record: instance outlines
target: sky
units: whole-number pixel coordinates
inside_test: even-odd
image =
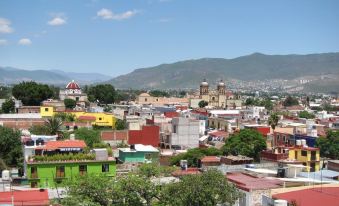
[[[75,72],[97,72],[113,76],[129,73],[135,69],[184,60],[209,57],[224,58],[233,58],[250,54],[256,52],[267,54],[307,54],[312,53],[339,52],[339,1],[335,0],[205,0],[39,0],[30,1],[22,0],[0,0],[0,66],[8,66],[24,69],[56,69]]]

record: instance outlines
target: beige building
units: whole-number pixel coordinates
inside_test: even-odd
[[[211,90],[210,91],[208,82],[205,79],[200,85],[200,90],[199,97],[193,99],[198,99],[197,101],[192,100],[190,101],[195,103],[194,106],[198,100],[200,101],[203,100],[207,102],[208,102],[208,106],[210,106],[220,108],[233,109],[240,108],[242,105],[242,101],[239,97],[234,95],[231,91],[227,91],[225,83],[221,80],[217,85],[217,86],[216,90]]]
[[[168,97],[154,97],[150,95],[147,93],[143,93],[138,96],[137,101],[138,104],[151,104],[156,106],[165,105],[179,105],[177,104],[184,105],[188,105],[189,100],[186,98]]]

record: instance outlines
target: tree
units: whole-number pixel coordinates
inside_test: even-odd
[[[54,117],[50,118],[48,118],[45,122],[45,124],[49,131],[51,135],[59,135],[60,131],[61,133],[61,128],[63,124],[63,122],[60,118]]]
[[[89,175],[79,176],[74,179],[70,179],[65,182],[65,186],[67,194],[67,197],[62,200],[61,205],[83,205],[90,206],[88,205],[94,206],[101,205],[105,206],[112,205],[113,199],[114,198],[113,187],[114,183],[111,178],[104,175],[99,175],[87,174]]]
[[[44,84],[39,84],[35,82],[31,81],[32,82],[23,82],[14,86],[12,90],[12,93],[15,98],[21,100],[24,105],[37,106],[39,106],[41,102],[53,96],[53,92],[48,85]]]
[[[211,147],[211,148],[204,149],[206,148],[198,148],[190,149],[185,153],[179,154],[170,158],[170,164],[173,165],[179,165],[181,159],[182,160],[187,160],[188,164],[188,166],[193,167],[197,167],[198,165],[198,160],[205,156],[215,156],[222,155],[222,151],[219,150],[215,148]]]
[[[222,148],[223,151],[225,155],[242,155],[246,156],[251,157],[258,161],[260,156],[260,152],[266,149],[266,142],[263,137],[262,134],[254,130],[250,129],[244,129],[239,132],[240,133],[234,134],[229,138],[226,140],[225,144]]]
[[[76,101],[72,99],[64,99],[64,104],[67,109],[74,109],[76,106]]]
[[[199,107],[202,108],[203,108],[208,105],[208,102],[203,100],[201,100],[198,104]]]
[[[187,205],[188,206],[201,206],[230,205],[234,205],[237,200],[243,196],[239,191],[233,184],[229,183],[223,173],[215,169],[210,169],[200,175],[188,175],[181,178],[181,181],[165,185],[161,192],[160,199],[160,203],[167,206]]]
[[[10,98],[11,90],[9,87],[1,86],[0,87],[0,99],[5,99]]]
[[[111,104],[115,102],[116,94],[115,88],[112,85],[108,84],[100,84],[89,88],[88,90],[88,94],[89,100],[90,101],[92,102],[99,101],[100,104]]]
[[[6,165],[11,166],[22,168],[23,160],[22,146],[21,139],[21,135],[19,131],[15,131],[9,128],[4,127],[0,125],[0,156],[3,161]]]
[[[12,99],[8,99],[3,103],[1,108],[3,113],[14,113],[15,111],[15,103]]]
[[[323,157],[325,157],[333,159],[339,159],[339,131],[328,130],[326,137],[321,137],[317,138],[316,142],[316,146],[320,148],[320,155]]]
[[[85,128],[78,128],[80,129],[75,130],[75,138],[78,139],[84,140],[87,146],[91,148],[92,148],[95,143],[101,143],[100,134],[98,130],[89,129]]]
[[[56,113],[54,116],[55,118],[59,118],[64,122],[74,122],[76,120],[76,116],[74,114],[70,113],[63,112],[58,112],[60,113]]]
[[[149,92],[150,95],[154,97],[169,97],[170,96],[168,92],[163,91],[159,90],[153,90]]]
[[[270,125],[273,130],[273,133],[275,129],[278,124],[279,120],[279,117],[277,113],[272,113],[269,118],[268,120],[268,124]]]
[[[34,125],[30,127],[29,130],[31,134],[38,135],[50,135],[50,129],[45,125]]]
[[[303,111],[299,112],[299,116],[298,114],[299,118],[314,119],[315,117],[315,115],[306,111]]]
[[[283,106],[287,107],[290,106],[299,105],[299,103],[297,99],[289,95],[290,96],[287,96],[283,103]]]
[[[117,119],[116,123],[115,124],[115,129],[118,130],[122,130],[127,129],[127,125],[126,120]]]

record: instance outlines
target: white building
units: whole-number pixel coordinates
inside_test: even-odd
[[[183,149],[191,148],[195,148],[199,146],[199,143],[200,121],[187,118],[178,117],[172,119],[172,133],[169,139],[169,143],[171,147],[177,147]]]

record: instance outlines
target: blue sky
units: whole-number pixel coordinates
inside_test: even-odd
[[[300,54],[330,52],[339,52],[339,1],[335,0],[221,0],[92,0],[85,1],[75,0],[36,0],[32,1],[0,0],[0,66],[10,66],[25,69],[60,69],[65,71],[84,72],[98,72],[114,76],[130,72],[134,69],[182,60],[212,57],[232,58],[257,52],[268,54]]]

